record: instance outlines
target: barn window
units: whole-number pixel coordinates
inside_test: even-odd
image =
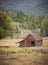
[[[31,41],[31,46],[35,46],[35,42],[33,41]]]

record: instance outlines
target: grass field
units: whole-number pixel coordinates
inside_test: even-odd
[[[43,41],[42,46],[36,47],[14,47],[4,48],[0,48],[0,65],[48,65],[48,38],[46,37],[47,38],[43,38]],[[15,43],[21,40],[22,39],[2,39],[4,40],[0,40],[0,44],[11,43],[9,44],[14,43]]]

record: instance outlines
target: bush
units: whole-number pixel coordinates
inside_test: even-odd
[[[43,19],[41,27],[41,31],[43,36],[48,36],[48,19],[44,18],[46,19]]]
[[[14,31],[15,25],[14,27],[13,21],[9,16],[7,12],[3,11],[5,12],[0,11],[0,39],[5,37],[8,36],[12,36],[12,35]]]

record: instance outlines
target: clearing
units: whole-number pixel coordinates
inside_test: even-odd
[[[43,45],[42,46],[34,47],[14,47],[4,48],[0,48],[0,65],[48,65],[48,38],[46,37],[47,38],[43,38]],[[7,43],[5,44],[9,43],[12,44],[17,42],[21,40],[22,39],[2,39],[1,41],[0,39],[0,44],[4,44]]]

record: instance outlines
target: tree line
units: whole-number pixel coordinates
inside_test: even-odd
[[[21,11],[16,11],[14,15],[13,11],[10,15],[8,12],[9,11],[0,11],[0,39],[5,37],[10,36],[12,37],[13,34],[17,32],[18,34],[18,28],[15,24],[14,26],[14,22],[19,22],[20,23],[19,27],[26,29],[35,30],[33,29],[38,29],[39,27],[41,35],[44,36],[48,36],[48,18],[45,17],[41,15],[30,15],[26,14],[20,10]]]
[[[15,16],[14,14],[12,18],[12,16],[11,14],[12,19],[16,22],[20,22],[20,27],[24,28],[25,29],[32,29],[30,30],[38,29],[39,27],[41,35],[44,36],[48,36],[48,18],[44,17],[46,16],[40,15],[28,15],[23,12],[20,10],[21,11],[17,11]]]

